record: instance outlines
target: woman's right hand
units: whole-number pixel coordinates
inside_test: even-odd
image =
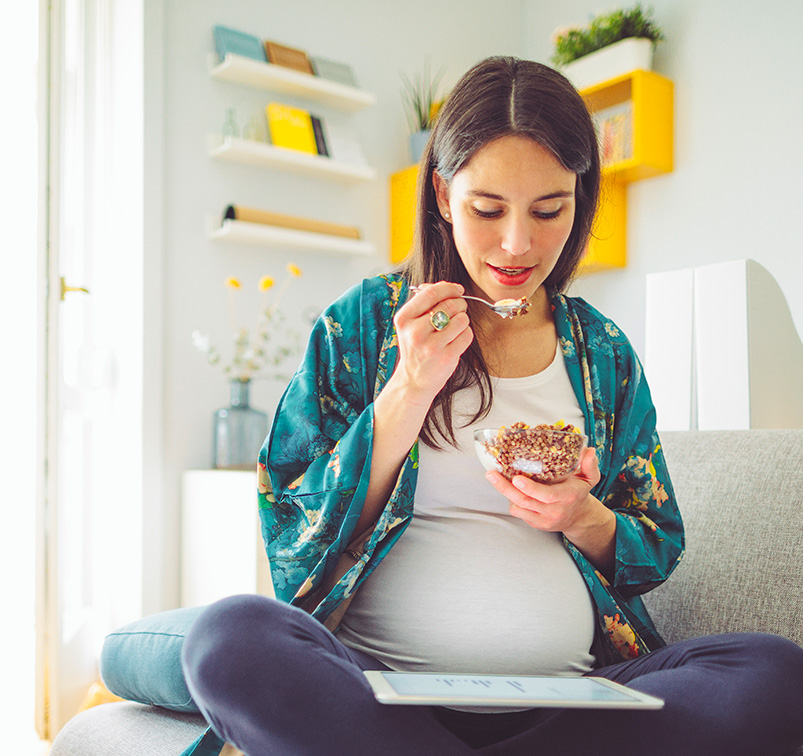
[[[399,309],[394,318],[399,346],[399,358],[393,373],[374,402],[374,419],[370,477],[362,512],[354,532],[362,532],[373,524],[388,501],[404,461],[417,438],[433,400],[455,370],[462,354],[469,346],[474,336],[466,312],[466,301],[461,298],[463,287],[456,283],[441,282],[424,286]],[[438,332],[429,319],[440,309],[450,317],[448,325]]]
[[[419,397],[428,407],[456,369],[460,358],[474,338],[467,313],[467,303],[461,296],[465,292],[462,285],[450,282],[440,282],[432,284],[424,284],[397,312],[394,318],[399,344],[399,360],[391,381],[403,383],[410,395]],[[431,324],[432,313],[444,311],[450,318],[448,325],[440,331]]]

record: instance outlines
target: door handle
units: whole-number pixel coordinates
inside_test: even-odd
[[[83,287],[76,287],[67,285],[64,277],[60,277],[60,301],[64,301],[67,293],[71,293],[78,292],[89,294],[89,290]]]

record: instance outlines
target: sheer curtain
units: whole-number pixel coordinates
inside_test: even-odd
[[[8,32],[3,46],[7,63],[0,70],[0,87],[5,105],[0,125],[0,143],[4,144],[2,163],[3,180],[0,184],[0,204],[5,232],[0,254],[0,280],[4,281],[0,297],[0,394],[2,401],[2,431],[0,435],[0,467],[3,483],[3,522],[0,540],[0,582],[3,598],[3,620],[0,624],[0,646],[3,650],[4,668],[0,700],[7,750],[27,756],[43,751],[36,734],[34,712],[35,625],[35,536],[37,488],[37,430],[41,416],[37,402],[37,366],[41,320],[37,241],[37,210],[39,173],[37,95],[39,15],[36,2],[19,3],[2,14]]]
[[[142,604],[142,360],[143,159],[142,70],[142,0],[42,0],[40,14],[47,64],[40,91],[43,107],[41,159],[44,163],[41,213],[43,227],[39,284],[47,283],[47,301],[38,330],[44,364],[36,401],[44,415],[39,469],[43,471],[37,526],[37,720],[40,733],[51,738],[78,709],[98,675],[96,658],[106,632],[139,615]]]

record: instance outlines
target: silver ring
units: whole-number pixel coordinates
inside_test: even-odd
[[[436,331],[441,331],[449,325],[450,321],[450,316],[442,310],[437,311],[432,313],[430,319],[431,324]]]

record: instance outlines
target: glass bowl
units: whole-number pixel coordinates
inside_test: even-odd
[[[552,483],[559,482],[571,476],[579,466],[581,456],[587,445],[587,436],[574,431],[559,430],[548,426],[538,426],[526,429],[507,427],[474,431],[475,450],[480,461],[486,470],[495,470],[510,480],[517,475],[523,475],[537,482]]]

